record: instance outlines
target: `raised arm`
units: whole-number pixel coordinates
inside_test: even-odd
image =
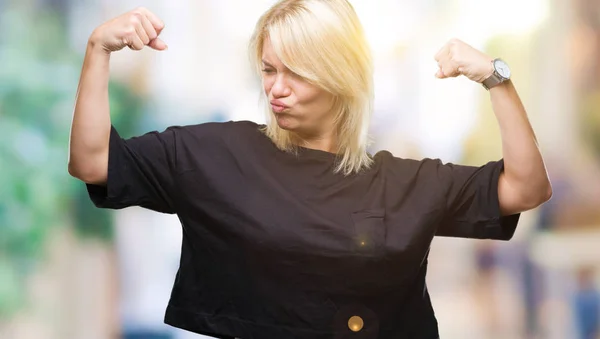
[[[501,211],[504,215],[508,215],[532,209],[549,200],[552,194],[552,190],[543,159],[539,149],[535,135],[527,117],[527,114],[511,81],[509,80],[489,90],[493,109],[500,127],[502,142],[502,149],[504,161],[504,171],[499,177],[498,192]]]
[[[500,175],[498,182],[498,197],[501,211],[503,215],[510,215],[529,210],[536,207],[550,199],[552,190],[543,159],[539,149],[535,135],[522,103],[511,81],[508,80],[490,89],[490,93],[493,109],[498,121],[501,132],[504,163],[504,170]],[[481,83],[489,77],[493,72],[492,58],[459,40],[452,39],[434,56],[440,66],[436,76],[440,78],[454,77],[463,75],[471,80]]]
[[[168,47],[164,42],[157,38],[164,26],[163,22],[146,8],[138,8],[115,18],[96,28],[89,38],[78,88],[71,129],[70,137],[68,170],[71,175],[87,183],[96,184],[105,184],[107,177],[109,140],[111,127],[108,90],[110,54],[127,46],[134,50],[141,50],[145,45],[157,50],[164,50]]]

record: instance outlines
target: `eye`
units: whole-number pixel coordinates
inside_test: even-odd
[[[274,73],[274,70],[269,68],[266,68],[262,69],[262,72],[266,74],[270,74]]]

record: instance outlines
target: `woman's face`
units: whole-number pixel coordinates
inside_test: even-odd
[[[334,117],[332,111],[334,100],[334,96],[328,92],[308,82],[298,75],[292,72],[283,65],[276,55],[269,40],[266,39],[263,46],[262,63],[262,74],[264,89],[279,127],[309,137],[318,137],[333,130],[333,121]]]

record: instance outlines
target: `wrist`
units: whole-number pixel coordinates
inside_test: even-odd
[[[495,71],[494,64],[493,66],[494,59],[490,59],[486,64],[485,72],[478,82],[479,83],[481,84],[482,83],[493,75]]]
[[[105,57],[109,57],[111,53],[109,50],[108,50],[100,43],[99,34],[97,31],[94,31],[88,40],[86,51],[89,54],[97,55]]]
[[[511,87],[513,86],[511,79],[508,79],[490,89],[489,90],[490,93],[497,92],[503,92],[507,90]]]
[[[86,69],[90,68],[108,70],[110,65],[110,57],[111,53],[105,50],[101,45],[91,41],[87,45],[85,54],[83,67]]]
[[[511,75],[511,72],[507,64],[500,58],[495,58],[491,63],[492,72],[491,75],[484,79],[481,83],[484,88],[488,90],[510,79]]]

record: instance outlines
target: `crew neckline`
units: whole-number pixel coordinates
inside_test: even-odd
[[[329,160],[333,160],[337,159],[340,155],[339,154],[321,150],[309,148],[303,146],[295,145],[296,152],[292,152],[284,151],[276,147],[276,146],[270,138],[263,133],[264,132],[259,131],[262,137],[270,143],[273,147],[273,148],[282,153],[290,155],[295,157],[314,158],[324,159]],[[264,124],[255,124],[260,128],[264,127]]]
[[[338,157],[339,155],[338,153],[334,153],[317,149],[314,149],[302,146],[297,145],[295,146],[298,150],[298,154],[305,155],[313,156],[330,159],[334,159]]]

